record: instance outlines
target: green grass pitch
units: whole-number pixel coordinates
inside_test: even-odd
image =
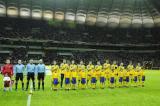
[[[92,89],[81,90],[71,91],[73,90],[67,91],[63,90],[55,91],[51,91],[50,88],[51,84],[50,83],[50,76],[46,77],[45,86],[45,91],[34,91],[31,100],[31,106],[159,106],[160,104],[160,71],[146,71],[146,78],[145,87],[140,87],[136,88],[132,87],[128,88],[122,88],[108,89],[110,88],[92,90]],[[26,106],[27,102],[28,92],[26,91],[21,91],[21,86],[19,87],[18,91],[7,92],[3,92],[2,80],[2,76],[0,79],[1,86],[0,84],[0,106]],[[20,83],[18,84],[21,85]]]

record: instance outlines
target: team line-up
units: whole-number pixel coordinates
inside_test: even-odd
[[[132,86],[136,87],[140,86],[144,87],[145,76],[144,71],[139,62],[136,66],[135,68],[132,63],[131,61],[128,66],[125,68],[123,64],[124,63],[120,63],[119,67],[114,60],[112,64],[109,64],[109,60],[106,60],[104,64],[101,64],[99,60],[96,65],[92,65],[92,61],[89,61],[88,65],[85,66],[83,61],[80,61],[80,64],[77,65],[73,59],[70,64],[67,64],[67,61],[64,59],[62,63],[59,66],[56,61],[53,61],[53,65],[51,67],[52,77],[51,81],[52,85],[52,90],[58,90],[59,88],[63,88],[67,90],[74,89],[72,90],[78,89],[82,89],[91,88],[95,89],[99,87],[100,88],[111,87],[109,88],[120,87],[128,87]],[[14,74],[15,78],[15,88],[17,91],[18,80],[20,79],[22,83],[22,88],[24,91],[23,73],[25,69],[27,73],[27,77],[26,90],[28,90],[29,83],[30,79],[32,80],[33,84],[33,88],[35,91],[35,76],[37,73],[38,85],[38,90],[40,90],[40,86],[42,81],[42,89],[44,90],[45,68],[45,63],[44,65],[42,59],[40,60],[38,65],[33,64],[32,58],[26,66],[23,65],[21,60],[18,60],[18,64],[13,66],[14,65],[10,64],[10,60],[6,60],[6,64],[2,67],[2,74],[4,75],[4,91],[8,87],[12,88],[11,87],[12,83],[5,83],[7,80],[5,81],[5,77],[7,79],[7,77],[11,79]]]

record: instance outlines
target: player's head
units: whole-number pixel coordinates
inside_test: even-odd
[[[6,59],[6,64],[10,64],[10,62],[11,64],[10,59]]]
[[[54,60],[53,63],[55,65],[58,63]]]
[[[72,59],[71,64],[75,64],[75,61],[73,60]]]
[[[63,63],[67,63],[66,59],[63,59]]]
[[[139,63],[136,64],[139,66],[141,66],[141,64]]]
[[[120,66],[123,66],[123,63],[121,61]]]
[[[82,59],[80,62],[81,66],[82,65],[84,64]]]
[[[29,62],[31,65],[33,63],[33,59],[30,59]]]
[[[22,60],[18,60],[18,64],[22,64]]]
[[[109,63],[109,59],[105,59],[107,60],[104,62],[108,64]]]
[[[113,64],[116,64],[116,60],[115,61],[114,59]]]
[[[97,61],[97,65],[101,65],[100,61]]]
[[[89,61],[90,66],[92,63],[92,61]]]
[[[43,62],[42,58],[41,60],[40,58],[39,63],[42,64]]]
[[[129,65],[132,65],[132,61],[129,61]]]

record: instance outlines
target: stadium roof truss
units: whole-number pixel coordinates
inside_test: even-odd
[[[40,20],[38,19],[49,20],[53,20],[64,21],[69,23],[86,24],[91,26],[96,25],[96,26],[105,27],[107,26],[113,28],[117,27],[126,28],[130,27],[137,28],[143,27],[147,28],[151,28],[155,26],[160,27],[160,13],[157,8],[156,9],[151,0],[0,0],[0,16],[2,17],[4,16],[13,17],[30,18]]]

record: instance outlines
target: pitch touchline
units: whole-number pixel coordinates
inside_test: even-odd
[[[32,92],[33,86],[31,82],[30,89],[28,96],[27,102],[27,106],[30,106],[31,104],[31,98],[32,94],[33,90]]]

